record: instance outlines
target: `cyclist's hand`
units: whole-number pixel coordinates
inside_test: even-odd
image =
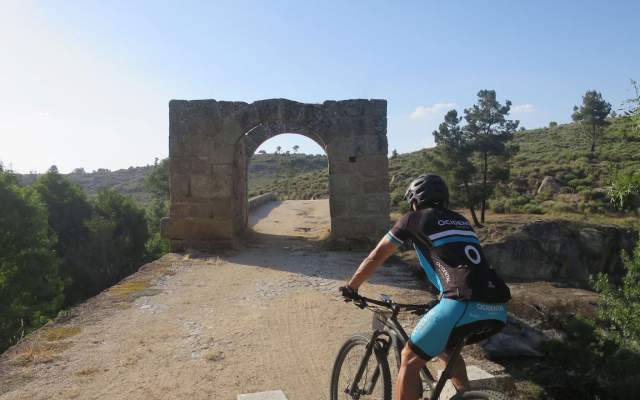
[[[348,286],[343,286],[339,288],[339,292],[340,291],[342,296],[344,297],[345,301],[349,301],[356,300],[360,299],[357,289],[354,289]]]

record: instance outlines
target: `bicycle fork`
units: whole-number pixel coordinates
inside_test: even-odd
[[[372,394],[381,372],[381,367],[378,365],[375,369],[371,377],[370,382],[365,382],[361,390],[358,385],[366,369],[370,358],[373,354],[375,350],[375,346],[380,342],[382,343],[382,356],[385,356],[389,350],[392,341],[383,338],[379,339],[381,335],[389,336],[387,332],[377,330],[373,332],[372,337],[366,347],[364,356],[357,371],[351,386],[347,388],[345,392],[350,395],[355,399],[359,399],[360,395],[367,395]]]

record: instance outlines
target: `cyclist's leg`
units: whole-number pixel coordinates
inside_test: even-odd
[[[407,344],[404,348],[401,354],[401,363],[396,383],[396,400],[419,400],[418,385],[419,373],[421,369],[426,363],[427,361],[414,352],[411,347]]]
[[[450,377],[452,383],[458,392],[463,391],[467,389],[469,385],[469,381],[466,368],[466,365],[463,358],[461,353],[456,359],[452,369],[451,368]],[[443,363],[443,369],[445,368],[450,359],[450,349],[446,350],[438,356]]]
[[[475,302],[468,302],[463,316],[459,320],[451,334],[445,350],[439,357],[445,364],[450,360],[450,355],[456,343],[470,333],[477,329],[476,325],[482,321],[501,321],[503,327],[507,320],[506,305],[502,304],[490,304]],[[451,378],[452,382],[458,391],[462,391],[469,387],[469,381],[464,360],[460,354],[456,361],[451,372]],[[496,331],[480,337],[476,337],[470,344],[475,343],[481,339],[485,339],[501,329],[499,322],[496,326]]]
[[[449,299],[443,299],[424,316],[415,327],[407,344],[402,353],[402,360],[397,385],[398,400],[417,399],[417,394],[412,393],[417,389],[417,381],[420,368],[430,359],[444,351],[450,335],[452,331],[464,313],[466,307],[465,303]],[[407,394],[403,397],[403,393]]]

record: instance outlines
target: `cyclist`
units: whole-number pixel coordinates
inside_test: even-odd
[[[510,299],[509,289],[490,266],[483,253],[478,239],[469,222],[461,215],[448,209],[449,193],[446,183],[440,176],[433,174],[424,174],[415,179],[406,191],[405,198],[409,203],[412,211],[404,215],[380,241],[376,247],[362,262],[347,285],[339,289],[346,298],[358,298],[357,290],[388,257],[407,240],[412,240],[420,263],[428,279],[439,291],[439,302],[418,322],[401,354],[401,363],[396,385],[397,400],[418,400],[418,387],[419,372],[429,359],[437,356],[446,363],[456,338],[462,337],[488,321],[492,322],[496,329],[481,337],[475,337],[473,343],[488,337],[504,327],[507,316],[505,303]],[[454,363],[451,373],[451,381],[459,392],[464,391],[469,384],[464,360],[460,357]]]

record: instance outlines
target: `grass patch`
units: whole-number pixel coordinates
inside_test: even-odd
[[[146,280],[139,280],[137,281],[129,281],[118,284],[109,289],[109,293],[121,297],[125,297],[131,294],[137,293],[149,288],[151,286],[151,282]]]
[[[100,369],[96,368],[85,368],[75,373],[76,376],[83,377],[90,376],[100,372]]]
[[[77,327],[53,327],[49,328],[43,328],[41,335],[46,341],[51,342],[63,340],[69,338],[78,334],[81,330]]]
[[[67,342],[43,342],[38,338],[35,339],[28,342],[23,345],[23,350],[13,359],[13,363],[22,366],[52,362],[57,354],[65,350],[71,346],[71,343]]]

